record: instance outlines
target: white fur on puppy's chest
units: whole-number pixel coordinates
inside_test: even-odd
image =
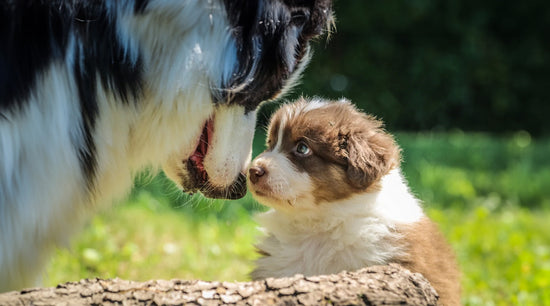
[[[291,276],[297,273],[307,275],[329,274],[347,270],[354,270],[371,265],[384,264],[403,254],[404,250],[397,241],[400,237],[396,230],[400,225],[411,224],[420,220],[424,215],[417,199],[412,196],[403,180],[400,171],[397,169],[392,171],[382,179],[382,187],[379,192],[360,194],[338,202],[320,204],[316,210],[295,212],[287,214],[273,209],[256,217],[267,236],[258,246],[259,250],[270,255],[257,259],[257,268],[252,273],[252,279]]]

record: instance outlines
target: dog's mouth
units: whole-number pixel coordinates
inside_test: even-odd
[[[206,184],[208,181],[208,174],[204,167],[204,159],[208,151],[209,143],[212,138],[213,130],[213,120],[209,119],[205,124],[197,146],[195,150],[188,160],[188,167],[193,173],[196,182],[202,185]]]
[[[246,176],[241,172],[234,183],[224,188],[216,187],[212,186],[209,182],[209,175],[205,168],[204,163],[205,158],[208,152],[214,129],[214,124],[213,119],[209,119],[204,126],[196,148],[192,155],[187,159],[187,168],[191,180],[186,183],[183,181],[184,189],[190,192],[200,191],[205,196],[209,198],[230,199],[238,199],[243,197],[246,193]]]

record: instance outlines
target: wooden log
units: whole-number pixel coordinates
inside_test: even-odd
[[[411,272],[395,264],[385,266],[373,266],[354,272],[342,272],[338,274],[307,277],[300,275],[288,278],[270,279],[251,282],[210,282],[198,280],[156,280],[140,282],[117,279],[89,279],[61,284],[54,288],[34,288],[0,294],[0,305],[109,305],[113,304],[132,305],[217,305],[221,304],[234,305],[395,305],[436,305],[438,297],[436,292],[422,275]]]

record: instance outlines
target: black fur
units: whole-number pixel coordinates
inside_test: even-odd
[[[138,57],[136,62],[132,63],[126,54],[124,49],[118,41],[114,20],[110,20],[107,15],[107,9],[103,2],[91,2],[85,5],[80,6],[75,15],[74,30],[78,41],[76,51],[74,70],[78,88],[83,119],[85,146],[79,150],[82,167],[88,178],[92,178],[95,172],[96,162],[94,157],[95,147],[92,136],[98,111],[98,103],[96,95],[97,74],[104,88],[113,92],[118,96],[117,100],[127,103],[135,102],[140,95],[142,86],[141,61]]]
[[[309,41],[312,37],[321,33],[332,13],[330,1],[316,0],[293,1],[265,0],[252,1],[246,0],[224,0],[225,7],[239,48],[237,52],[238,66],[236,71],[225,86],[225,90],[213,94],[217,101],[233,103],[237,103],[244,106],[247,112],[255,109],[263,101],[274,99],[304,59]],[[287,38],[295,30],[299,32],[298,43],[294,47],[295,52],[292,64],[285,61],[286,48],[289,43]],[[227,94],[233,88],[247,82],[249,77],[254,82],[249,82],[245,89],[232,94]]]
[[[78,150],[82,168],[88,181],[88,186],[92,187],[96,167],[95,152],[95,145],[92,137],[98,112],[98,103],[96,95],[96,76],[99,76],[101,83],[106,90],[114,93],[122,103],[134,103],[140,95],[142,86],[141,58],[132,63],[116,35],[115,21],[109,18],[105,1],[25,0],[4,2],[0,8],[0,74],[0,114],[8,120],[11,112],[22,107],[34,88],[37,77],[55,61],[65,61],[68,52],[74,52],[74,61],[72,68],[78,89],[78,99],[81,110],[84,139],[84,147],[75,142],[75,146]],[[70,39],[74,39],[74,50],[68,50]],[[146,1],[142,0],[135,4],[142,8],[146,5]]]
[[[68,35],[71,21],[62,16],[68,14],[70,10],[64,5],[60,3],[58,8],[51,4],[40,1],[3,1],[0,7],[0,112],[9,118],[7,114],[28,98],[36,80],[37,75],[47,67],[53,60],[61,60],[65,55]]]
[[[148,0],[135,0],[134,10],[136,14],[140,14],[144,13],[149,2]]]

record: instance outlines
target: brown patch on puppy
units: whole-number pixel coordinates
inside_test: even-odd
[[[396,144],[392,136],[384,131],[382,122],[377,120],[373,117],[364,114],[360,114],[364,117],[363,125],[355,126],[351,126],[349,131],[341,133],[343,141],[348,143],[348,165],[347,174],[350,182],[358,188],[366,188],[386,174],[391,170],[399,166],[400,162],[400,149]]]
[[[310,106],[303,98],[290,105],[286,105],[276,112],[269,129],[268,151],[273,149],[279,138],[279,129],[284,129],[280,151],[286,154],[288,159],[292,161],[298,171],[307,173],[315,185],[314,196],[317,203],[333,201],[349,197],[357,193],[378,190],[378,181],[392,169],[398,167],[400,162],[400,150],[392,136],[384,131],[382,122],[357,110],[351,103],[344,101],[326,103],[321,106]],[[304,157],[294,153],[296,145],[301,142],[305,144],[314,152],[310,156]]]
[[[413,272],[418,272],[425,276],[436,290],[440,296],[439,302],[443,305],[460,305],[460,273],[457,266],[454,254],[452,250],[439,230],[436,224],[426,217],[421,220],[411,225],[401,227],[398,231],[403,234],[402,243],[404,243],[407,254],[395,261]]]
[[[280,126],[282,114],[278,113],[276,113],[271,119],[270,123],[268,127],[266,141],[266,150],[271,151],[277,142],[278,140],[278,131]]]

